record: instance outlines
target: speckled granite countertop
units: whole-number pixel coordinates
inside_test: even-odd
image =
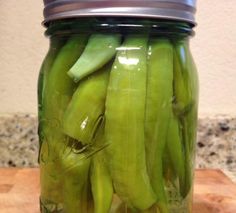
[[[37,120],[36,116],[24,115],[19,116],[16,115],[12,116],[0,116],[0,166],[7,167],[7,166],[16,167],[32,167],[37,166],[38,143],[37,128]]]
[[[236,118],[217,117],[215,118],[205,118],[199,119],[197,147],[196,166],[198,168],[220,168],[236,182]],[[37,117],[30,115],[16,115],[12,116],[0,116],[0,167],[33,167],[38,166],[37,162],[38,148],[37,125]]]

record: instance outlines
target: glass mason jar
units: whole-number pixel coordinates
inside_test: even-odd
[[[39,157],[41,185],[40,208],[42,213],[62,212],[67,213],[122,213],[129,212],[152,213],[156,212],[165,213],[190,213],[192,206],[193,177],[197,119],[198,97],[198,79],[196,69],[189,48],[189,39],[193,33],[193,20],[186,19],[156,17],[132,17],[128,15],[110,16],[89,15],[85,17],[77,16],[72,12],[73,16],[53,18],[45,21],[47,27],[46,34],[50,40],[50,48],[40,70],[38,86],[39,132],[40,146]]]

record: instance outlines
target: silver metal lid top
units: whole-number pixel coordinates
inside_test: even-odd
[[[44,24],[48,23],[49,21],[66,18],[80,17],[99,16],[114,16],[137,17],[156,18],[163,19],[180,20],[188,22],[195,25],[196,0],[44,0],[44,18],[45,16]]]

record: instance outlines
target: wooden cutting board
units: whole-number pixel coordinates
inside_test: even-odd
[[[39,213],[39,207],[38,203],[39,197],[39,169],[24,169],[2,168],[0,171],[0,213]],[[197,170],[195,177],[194,209],[193,213],[236,213],[236,185],[226,176],[222,172],[218,170]]]

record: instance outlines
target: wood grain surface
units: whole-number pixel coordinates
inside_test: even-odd
[[[39,213],[39,207],[38,203],[39,199],[39,170],[37,169],[2,168],[0,171],[0,213]],[[194,208],[193,213],[236,213],[236,185],[226,176],[222,172],[218,170],[197,170],[195,174],[194,204]]]

